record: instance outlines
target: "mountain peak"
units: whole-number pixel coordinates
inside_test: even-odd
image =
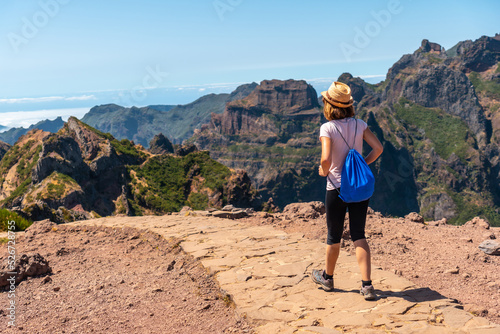
[[[303,111],[314,109],[319,107],[316,90],[304,80],[278,80],[274,79],[272,80],[263,80],[246,98],[229,103],[227,107],[239,107],[243,106],[247,108],[254,107],[276,114],[284,114],[293,115]]]
[[[433,52],[440,53],[444,51],[441,45],[436,43],[429,42],[429,40],[423,38],[420,49],[421,50],[424,52]]]
[[[160,154],[171,153],[175,152],[172,144],[168,138],[161,133],[157,135],[155,135],[155,136],[151,141],[149,145],[149,149],[151,153],[156,154]]]

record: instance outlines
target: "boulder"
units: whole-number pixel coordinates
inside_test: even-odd
[[[500,255],[500,243],[494,240],[489,239],[484,241],[478,246],[480,250],[489,255]]]
[[[246,171],[241,169],[237,169],[232,171],[229,181],[224,187],[224,194],[227,199],[227,203],[229,203],[235,207],[246,208],[252,207],[258,209],[262,207],[262,201],[261,197],[258,192],[252,184],[252,182]]]
[[[431,226],[436,226],[447,225],[447,219],[445,218],[440,219],[442,220],[432,221],[428,222],[428,225]]]
[[[318,217],[326,212],[326,210],[323,202],[317,201],[314,201],[306,203],[294,203],[287,205],[284,209],[283,214],[288,217],[304,218],[309,219],[319,218]]]
[[[278,207],[274,204],[274,201],[272,197],[270,198],[269,198],[267,202],[263,204],[262,211],[273,213],[275,213],[279,211]]]
[[[429,42],[429,40],[425,39],[422,42],[421,47],[420,47],[423,52],[434,52],[441,53],[442,51],[442,46],[436,43]]]
[[[490,225],[488,221],[482,218],[478,217],[474,217],[473,219],[465,223],[463,226],[468,227],[478,228],[489,229],[490,227]]]
[[[410,214],[406,215],[404,219],[406,223],[407,222],[424,223],[424,219],[422,216],[415,212],[411,212]]]
[[[192,208],[188,206],[184,206],[179,212],[179,214],[187,214],[185,213],[189,212],[194,210]]]
[[[8,272],[16,272],[15,279],[16,285],[28,277],[32,277],[41,275],[51,273],[51,269],[47,260],[37,253],[31,254],[24,254],[16,260],[14,266],[13,270],[7,266],[7,259],[2,259],[1,263],[3,264],[0,270],[0,287],[4,287],[10,285],[10,283],[8,280],[13,275]]]

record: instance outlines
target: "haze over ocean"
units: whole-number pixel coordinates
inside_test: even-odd
[[[344,71],[374,84],[383,80],[388,69],[403,54],[415,51],[424,38],[437,43],[448,49],[460,41],[498,34],[498,16],[500,5],[499,1],[455,1],[452,5],[434,1],[389,0],[342,3],[323,0],[309,1],[213,0],[192,2],[186,1],[129,1],[112,2],[56,0],[20,1],[3,1],[0,17],[0,48],[1,52],[0,73],[0,124],[7,127],[28,126],[42,119],[73,115],[80,117],[94,105],[113,103],[125,106],[159,104],[186,104],[208,93],[229,93],[240,84],[267,79],[305,79],[319,91],[323,90]]]

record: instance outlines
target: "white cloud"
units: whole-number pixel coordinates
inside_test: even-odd
[[[43,97],[31,98],[18,98],[4,99],[0,99],[0,103],[14,104],[17,103],[39,103],[43,102],[66,101],[79,101],[94,100],[97,98],[93,95],[83,95],[79,96],[66,97],[60,96]]]
[[[326,83],[330,82],[330,83],[335,81],[339,78],[337,77],[333,78],[321,78],[303,79],[305,80],[309,83]],[[379,75],[360,75],[356,76],[352,75],[355,77],[358,77],[362,79],[377,78],[385,78],[386,76],[385,74],[381,74]]]
[[[359,77],[363,79],[376,78],[384,78],[387,76],[384,74],[382,75],[360,75]]]
[[[244,84],[246,84],[249,82],[236,82],[232,83],[213,83],[194,85],[187,85],[175,86],[171,87],[174,88],[178,90],[182,90],[187,89],[196,90],[202,91],[207,89],[211,89],[228,88]],[[168,86],[167,89],[169,88]]]
[[[66,121],[70,116],[74,116],[78,118],[82,118],[90,109],[90,107],[85,108],[79,108],[57,109],[46,110],[30,111],[26,111],[10,112],[0,113],[0,117],[1,119],[0,124],[9,128],[14,127],[24,127],[26,128],[33,124],[46,119],[53,120],[60,116]]]

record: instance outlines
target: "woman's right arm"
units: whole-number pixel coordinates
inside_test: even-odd
[[[330,169],[331,165],[331,139],[328,137],[320,137],[321,142],[322,146],[321,163],[319,169],[319,175],[325,177],[329,174]]]
[[[366,128],[363,134],[363,138],[368,144],[372,149],[372,150],[365,158],[365,160],[367,164],[371,164],[373,162],[381,155],[383,151],[383,147],[381,143],[378,139],[369,128]]]

